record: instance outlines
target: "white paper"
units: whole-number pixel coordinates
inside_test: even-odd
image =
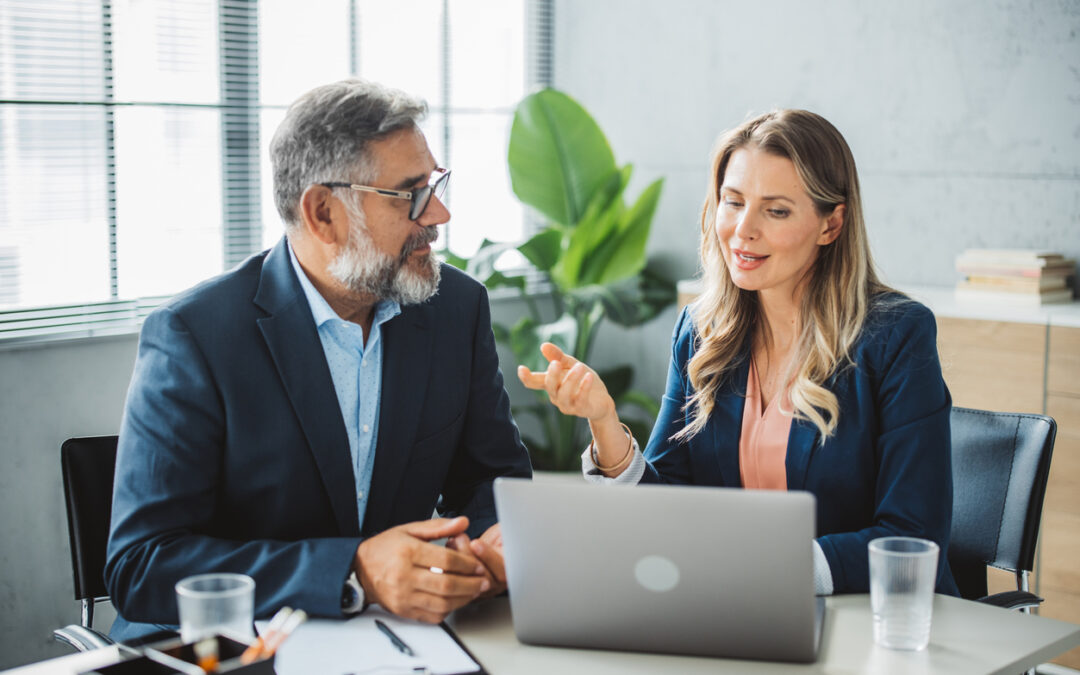
[[[376,606],[371,606],[361,614],[346,620],[311,618],[299,626],[277,651],[275,669],[278,675],[307,675],[314,673],[329,675],[411,675],[423,668],[433,675],[446,675],[479,671],[479,666],[442,627],[400,618]],[[406,644],[416,653],[412,658],[399,651],[375,625],[375,619],[381,620]],[[255,625],[261,634],[269,621],[260,621]]]

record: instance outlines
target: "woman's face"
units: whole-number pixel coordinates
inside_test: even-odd
[[[735,151],[730,157],[720,190],[715,229],[731,279],[739,288],[793,299],[817,257],[819,247],[831,243],[839,234],[843,219],[843,205],[826,217],[819,215],[791,160],[749,146]]]

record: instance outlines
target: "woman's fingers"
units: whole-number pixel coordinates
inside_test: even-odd
[[[519,365],[517,369],[517,374],[519,379],[526,388],[536,390],[540,390],[544,388],[544,384],[545,372],[533,372],[523,365]]]

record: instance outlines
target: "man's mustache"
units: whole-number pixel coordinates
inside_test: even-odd
[[[424,227],[421,231],[407,240],[402,249],[399,259],[402,263],[407,260],[408,256],[417,249],[432,243],[438,239],[439,234],[436,227]]]

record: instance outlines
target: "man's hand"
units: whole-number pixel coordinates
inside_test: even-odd
[[[461,533],[447,540],[447,547],[473,556],[484,566],[486,576],[491,584],[491,588],[482,594],[482,598],[496,595],[506,590],[507,585],[503,553],[501,529],[497,522],[492,526],[478,539],[470,541],[469,537],[465,534]]]
[[[392,528],[363,541],[357,549],[355,564],[358,578],[369,601],[378,604],[397,615],[432,623],[439,623],[451,612],[489,590],[492,585],[487,569],[472,555],[433,545],[431,540],[462,535],[469,524],[467,517],[451,518],[409,523]]]

